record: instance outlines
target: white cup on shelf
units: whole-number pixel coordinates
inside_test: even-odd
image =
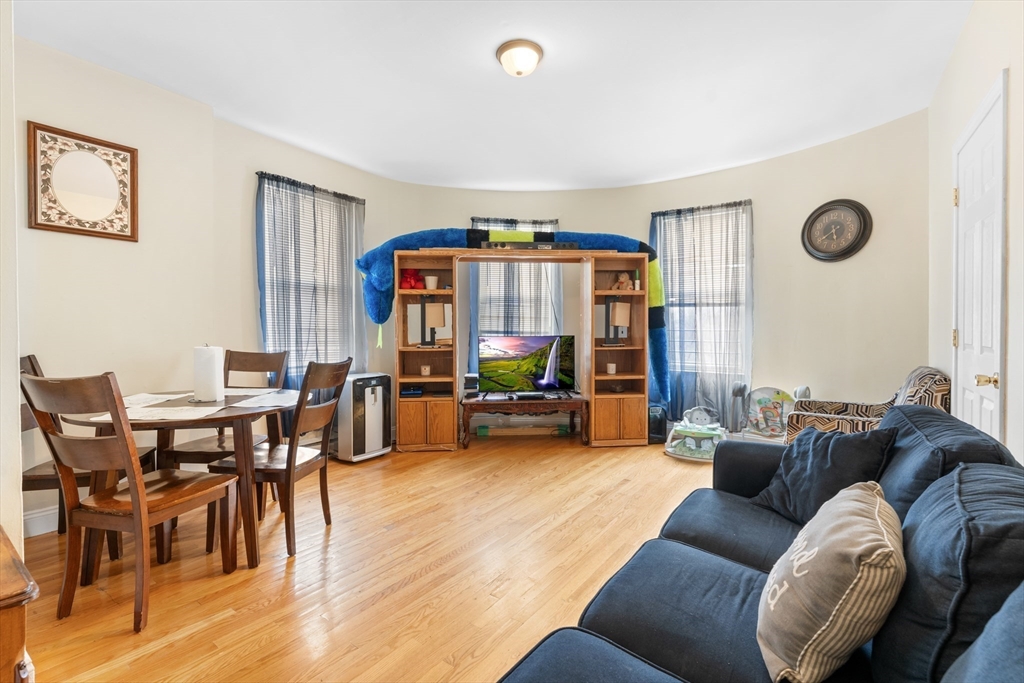
[[[437,289],[438,285],[438,276],[424,276],[424,283],[426,289]]]
[[[617,370],[616,365],[615,363],[608,363],[606,369],[607,374],[610,375],[615,375]]]
[[[431,365],[421,365],[420,372],[421,376],[430,376],[431,372]]]

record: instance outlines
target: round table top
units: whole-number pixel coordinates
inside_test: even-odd
[[[142,420],[129,418],[130,427],[134,430],[183,429],[207,426],[218,426],[241,419],[254,420],[267,415],[294,410],[298,402],[298,391],[282,390],[294,394],[294,400],[291,404],[282,406],[236,406],[237,403],[250,399],[254,395],[230,395],[218,402],[197,403],[189,402],[193,392],[188,391],[168,392],[151,392],[155,395],[162,394],[176,395],[187,394],[189,395],[144,407],[149,408],[194,407],[223,407],[219,411],[205,416],[176,419]],[[62,416],[63,421],[76,425],[98,427],[111,425],[112,419],[99,420],[93,419],[97,414],[74,416]]]

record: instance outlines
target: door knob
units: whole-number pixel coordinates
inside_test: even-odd
[[[976,386],[986,386],[990,385],[997,389],[999,388],[999,376],[997,372],[992,375],[988,375],[978,374],[975,376]]]

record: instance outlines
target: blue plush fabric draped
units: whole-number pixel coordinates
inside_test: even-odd
[[[352,356],[354,370],[365,370],[367,359],[365,317],[359,302],[362,296],[359,274],[354,260],[361,255],[365,200],[332,192],[290,179],[259,172],[256,204],[257,274],[264,347],[267,352],[289,351],[285,380],[285,388],[299,389],[308,361],[336,362]]]
[[[484,264],[472,263],[470,267],[470,318],[468,346],[468,373],[478,372],[478,337],[483,334],[511,336],[522,335],[547,335],[560,334],[562,329],[562,283],[561,266],[557,264],[525,264],[503,263]],[[538,220],[522,221],[514,219],[472,217],[472,228],[484,230],[518,230],[536,232],[558,232],[558,220]],[[489,295],[481,301],[482,281]]]
[[[731,388],[734,381],[750,382],[753,296],[752,283],[752,208],[750,200],[740,202],[651,213],[650,244],[658,252],[664,283],[669,395],[665,396],[652,384],[652,400],[667,405],[670,419],[680,420],[684,411],[698,404],[717,410],[722,423],[726,423],[731,403]]]

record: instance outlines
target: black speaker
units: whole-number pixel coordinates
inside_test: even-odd
[[[649,406],[649,424],[648,428],[649,440],[649,444],[657,444],[666,443],[668,435],[667,432],[667,416],[665,408],[661,406]]]

